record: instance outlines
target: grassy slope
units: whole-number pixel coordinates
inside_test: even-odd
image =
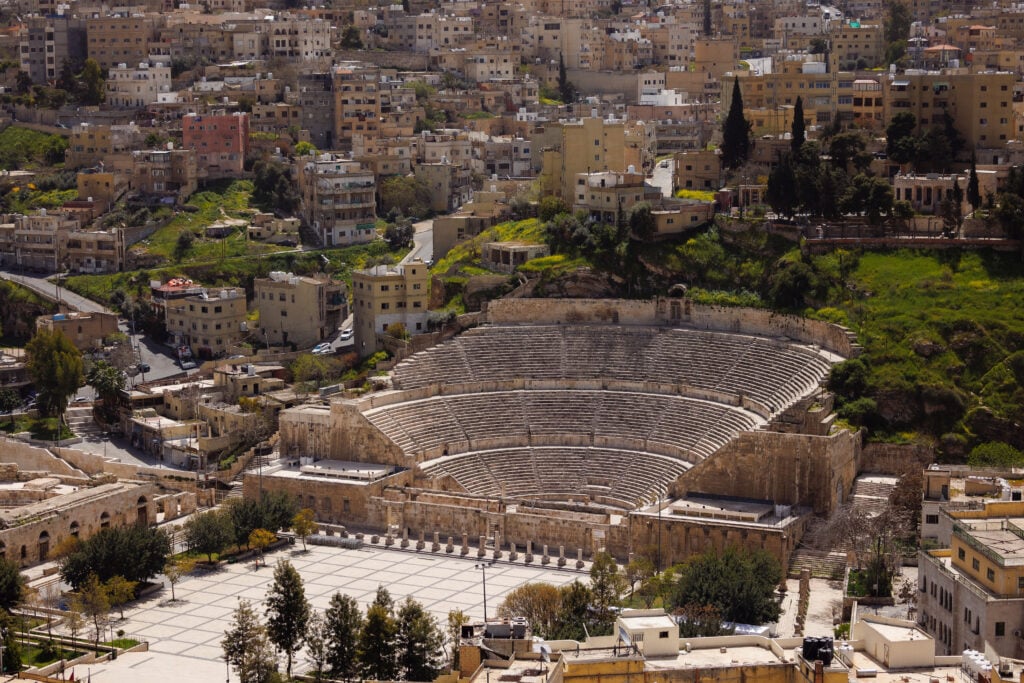
[[[9,170],[35,167],[44,164],[47,152],[54,144],[66,148],[66,141],[60,136],[56,136],[16,126],[11,126],[0,132],[0,167]]]

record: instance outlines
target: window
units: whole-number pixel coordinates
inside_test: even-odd
[[[965,551],[963,548],[959,548],[958,551],[958,559],[963,560],[965,559]]]
[[[994,633],[996,637],[1000,637],[1005,636],[1005,622],[995,622]]]
[[[980,568],[980,564],[978,559],[976,558],[972,558],[972,569],[977,570],[981,569]]]
[[[992,581],[994,581],[995,577],[995,573],[993,569],[989,568],[986,571],[986,576],[987,580]]]
[[[937,513],[936,515],[928,514],[925,519],[926,524],[938,524],[939,520]]]

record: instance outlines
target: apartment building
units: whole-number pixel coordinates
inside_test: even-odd
[[[40,17],[27,17],[20,33],[20,68],[27,73],[33,82],[39,84],[54,83],[60,76],[63,65],[66,60],[77,61],[83,60],[86,55],[86,22],[78,17],[60,16],[42,16]]]
[[[332,38],[331,24],[324,20],[301,17],[279,16],[272,19],[266,29],[268,41],[268,58],[277,58],[310,62],[329,60],[332,56],[331,42]]]
[[[248,334],[246,298],[243,290],[227,288],[213,292],[202,290],[199,294],[166,301],[166,323],[168,334],[172,335],[176,346],[188,346],[195,355],[201,358],[209,358],[226,353]]]
[[[164,197],[170,200],[183,201],[197,189],[198,171],[195,151],[190,149],[169,149],[137,151],[132,153],[132,173],[131,188],[140,194]]]
[[[875,67],[883,64],[887,44],[884,37],[884,29],[882,24],[853,22],[842,22],[833,27],[829,35],[831,49],[829,54],[832,68],[849,70]]]
[[[117,315],[108,313],[72,312],[40,316],[36,320],[36,329],[41,330],[46,330],[51,333],[59,331],[79,349],[83,351],[96,348],[102,349],[104,339],[110,335],[119,332]]]
[[[933,126],[944,126],[946,113],[950,116],[956,129],[965,139],[968,149],[1002,149],[1010,141],[1015,139],[1013,113],[1015,75],[1010,72],[981,72],[971,73],[964,69],[945,69],[936,71],[910,70],[897,74],[883,84],[883,96],[885,103],[884,120],[889,121],[899,112],[909,112],[917,118],[921,129]]]
[[[645,201],[656,202],[662,198],[660,189],[646,184],[644,175],[636,172],[617,172],[604,171],[598,172],[577,174],[575,180],[575,190],[572,200],[572,211],[586,211],[592,220],[614,225],[625,219],[629,211],[635,204]]]
[[[127,154],[142,147],[145,135],[140,127],[134,124],[126,125],[102,125],[82,123],[72,128],[69,135],[69,145],[65,153],[65,164],[71,168],[78,168],[103,165],[114,155]]]
[[[331,70],[331,83],[333,90],[333,114],[332,119],[336,143],[333,148],[349,151],[352,147],[352,140],[355,135],[374,137],[379,136],[381,116],[380,73],[378,69],[355,63],[347,63],[334,66]]]
[[[0,265],[26,270],[48,273],[60,272],[66,265],[68,236],[80,227],[78,219],[70,215],[41,209],[34,215],[13,214],[0,215]]]
[[[382,348],[378,341],[378,335],[386,332],[389,325],[397,323],[403,325],[408,333],[415,334],[425,331],[427,326],[428,310],[429,269],[421,260],[415,259],[410,262],[397,265],[381,265],[369,269],[354,271],[352,275],[354,349],[362,357]]]
[[[322,245],[327,246],[358,244],[372,241],[376,237],[375,222],[375,197],[376,185],[374,174],[365,168],[357,161],[335,154],[322,154],[318,156],[295,159],[296,181],[302,198],[300,211],[306,224],[311,227]]]
[[[1024,509],[1018,487],[1016,500],[1012,497],[1013,489],[989,482],[990,496],[965,509],[962,505],[949,504],[930,514],[937,525],[948,530],[948,544],[938,550],[919,550],[918,623],[935,638],[937,653],[955,654],[967,649],[994,652],[1002,657],[1020,658],[1024,647]]]
[[[719,154],[715,151],[706,149],[683,152],[674,156],[674,168],[673,189],[683,189],[709,191],[717,191],[721,186],[721,163]]]
[[[167,96],[171,94],[171,67],[160,63],[141,62],[136,67],[121,63],[111,68],[105,82],[106,104],[118,108],[143,108],[158,102],[162,95]]]
[[[95,60],[103,69],[108,70],[120,64],[139,64],[148,60],[150,52],[150,45],[156,42],[162,21],[159,15],[135,14],[115,14],[107,16],[96,15],[86,19],[87,45],[88,57]]]
[[[124,234],[120,228],[109,230],[75,230],[68,233],[66,251],[66,265],[70,272],[91,274],[117,272],[124,269],[126,249]]]
[[[197,170],[200,178],[210,179],[235,178],[242,176],[250,142],[248,113],[236,112],[231,114],[223,113],[201,115],[192,113],[182,116],[182,126],[183,148],[193,150],[196,156]]]
[[[292,344],[299,349],[310,348],[326,338],[332,337],[347,316],[347,299],[344,283],[325,277],[306,277],[273,270],[267,278],[257,278],[254,282],[254,305],[259,310],[261,332],[264,340],[271,345],[285,345]]]

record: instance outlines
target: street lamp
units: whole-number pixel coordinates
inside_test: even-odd
[[[482,573],[483,609],[484,613],[485,631],[486,629],[486,624],[488,620],[487,613],[486,573],[486,570],[494,566],[495,560],[484,563],[479,563],[474,566],[475,570],[480,570]]]

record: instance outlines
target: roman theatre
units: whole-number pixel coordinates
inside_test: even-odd
[[[785,565],[811,516],[828,514],[848,497],[860,455],[860,436],[833,426],[832,399],[822,386],[833,364],[860,352],[848,330],[827,323],[761,310],[698,305],[685,298],[645,300],[510,299],[491,302],[481,313],[463,317],[463,331],[416,352],[410,349],[370,391],[349,390],[281,413],[280,464],[245,477],[246,497],[271,488],[294,492],[323,524],[400,539],[450,538],[497,549],[541,554],[542,546],[571,560],[605,549],[621,560],[645,552],[665,566],[709,547],[758,547],[772,551]]]

